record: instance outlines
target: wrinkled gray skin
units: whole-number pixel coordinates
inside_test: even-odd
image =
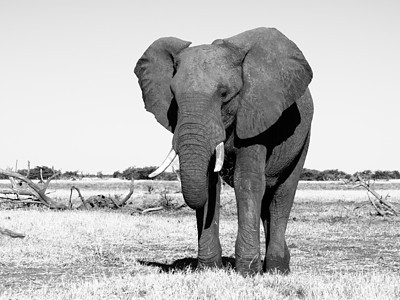
[[[219,239],[219,208],[221,180],[217,173],[213,172],[216,145],[225,141],[225,159],[223,168],[219,174],[235,190],[238,212],[238,231],[235,250],[236,258],[236,269],[245,276],[265,271],[279,271],[285,273],[289,271],[290,254],[285,239],[285,232],[299,178],[305,159],[309,143],[313,106],[308,86],[312,78],[312,71],[298,47],[275,28],[257,28],[223,40],[217,40],[210,45],[189,47],[190,43],[173,37],[157,39],[146,51],[138,62],[135,69],[143,94],[146,109],[155,115],[157,121],[173,133],[172,145],[179,156],[183,197],[188,205],[196,211],[198,234],[198,266],[221,266],[221,247]],[[264,227],[266,238],[266,252],[263,267],[260,255],[260,220]]]

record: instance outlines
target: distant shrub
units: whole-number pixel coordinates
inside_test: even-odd
[[[320,171],[311,169],[308,169],[304,168],[301,174],[300,179],[300,180],[309,181],[316,181],[320,174]]]
[[[117,178],[122,179],[123,178],[123,174],[119,171],[115,171],[112,176],[113,178]]]
[[[50,168],[46,166],[36,166],[35,168],[31,169],[30,169],[28,178],[31,179],[40,180],[41,178],[41,171],[43,179],[47,179],[52,176],[53,176],[54,172],[58,172],[55,170],[53,172],[53,168]],[[28,170],[26,169],[16,171],[20,174],[24,176],[27,176],[28,172]]]
[[[329,170],[325,170],[321,172],[322,180],[327,181],[336,181],[346,179],[350,179],[351,177],[351,175],[337,169],[331,169]]]
[[[304,168],[300,177],[300,180],[311,181],[337,181],[345,179],[350,179],[351,175],[337,169],[330,169],[322,171]]]
[[[19,170],[16,172],[24,176],[27,176],[28,172],[28,170],[26,169],[23,169]]]
[[[149,179],[148,176],[150,174],[156,170],[158,168],[154,167],[144,167],[142,168],[130,167],[128,168],[122,172],[122,178],[125,179],[132,180],[132,179],[136,180],[140,180]]]
[[[374,172],[373,172],[369,170],[365,170],[365,171],[355,173],[354,176],[360,176],[365,179],[380,180],[400,179],[400,172],[396,170],[392,171],[387,171],[377,170]]]
[[[157,167],[151,166],[149,167],[144,167],[140,168],[134,167],[130,167],[125,170],[121,173],[118,171],[114,172],[113,177],[116,178],[120,178],[130,180],[134,179],[135,180],[147,180],[151,178],[147,177],[158,168]],[[169,172],[165,172],[156,177],[156,180],[165,180],[172,181],[177,180],[177,177],[175,173]]]
[[[352,175],[346,173],[337,169],[331,169],[322,171],[304,168],[301,175],[300,180],[311,181],[339,181],[339,180],[355,178],[359,176],[366,180],[370,179],[375,180],[381,180],[400,179],[400,172],[396,170],[394,171],[389,171],[375,170],[377,171],[366,170],[357,172]]]
[[[64,178],[70,179],[71,178],[77,178],[79,177],[78,172],[79,171],[67,171],[61,174],[63,175],[60,175]]]
[[[396,170],[395,170],[391,172],[392,178],[395,179],[400,179],[400,172]]]

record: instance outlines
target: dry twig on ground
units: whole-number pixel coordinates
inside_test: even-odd
[[[24,234],[15,232],[8,229],[4,228],[0,226],[0,234],[6,235],[13,238],[24,238],[25,236]]]

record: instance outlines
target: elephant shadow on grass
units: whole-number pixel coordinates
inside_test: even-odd
[[[156,267],[160,268],[160,272],[164,272],[168,273],[171,272],[188,270],[193,271],[197,269],[197,265],[198,263],[197,258],[189,257],[179,259],[170,264],[161,263],[157,262],[152,262],[140,260],[139,263],[142,265],[147,266]],[[222,257],[223,269],[231,269],[235,270],[235,258],[231,257]]]

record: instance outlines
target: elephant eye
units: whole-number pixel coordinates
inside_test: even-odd
[[[224,87],[219,87],[218,92],[219,92],[219,96],[224,99],[226,98],[228,94],[228,90]]]

